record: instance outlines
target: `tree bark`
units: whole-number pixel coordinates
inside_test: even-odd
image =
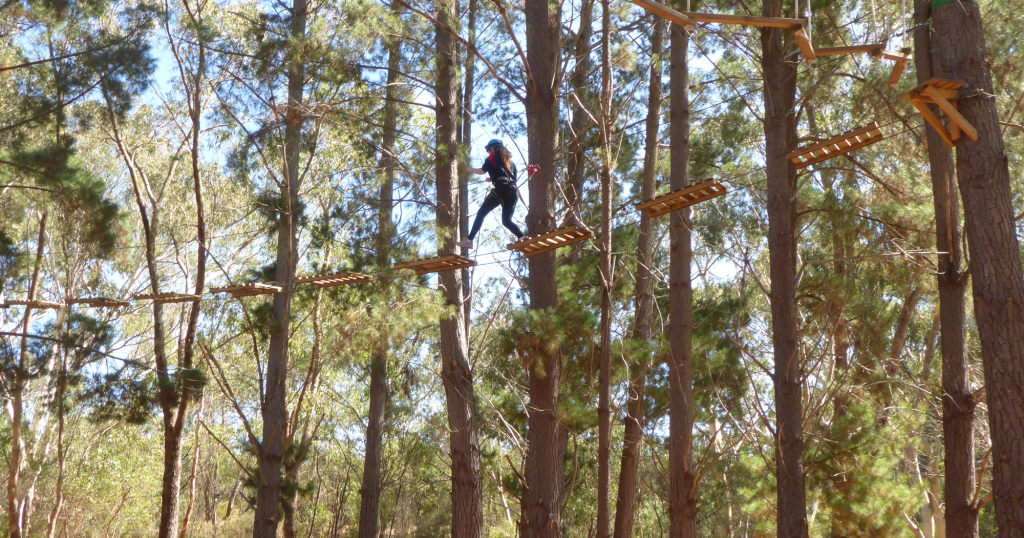
[[[645,349],[643,353],[643,361],[630,369],[630,380],[627,391],[628,399],[624,432],[613,534],[614,538],[632,538],[638,492],[639,470],[643,432],[645,383],[650,364],[650,353]],[[656,190],[658,143],[660,131],[660,118],[662,95],[662,64],[661,57],[664,47],[663,40],[665,21],[655,15],[651,41],[652,55],[648,107],[646,122],[646,142],[641,197],[642,201],[652,199]],[[651,265],[653,261],[652,229],[651,218],[647,212],[641,212],[638,245],[635,292],[635,318],[632,338],[641,345],[649,343],[652,335],[653,293]]]
[[[981,347],[993,456],[992,483],[997,527],[1002,538],[1024,538],[1024,445],[1020,441],[1024,436],[1024,362],[1020,361],[1024,353],[1024,273],[1021,266],[1020,245],[1016,234],[1007,157],[998,118],[993,86],[979,7],[976,2],[953,2],[938,7],[932,14],[932,39],[936,55],[932,75],[965,83],[960,92],[964,97],[978,90],[984,94],[959,99],[959,113],[978,130],[978,141],[972,141],[966,134],[956,141],[956,171],[966,219],[965,230],[968,241],[975,313]],[[943,382],[954,389],[944,401],[944,418],[961,403],[973,410],[973,403],[964,401],[966,390],[966,368],[943,372]],[[965,516],[959,492],[953,501],[960,508],[946,516],[955,520]],[[958,443],[970,443],[969,439],[959,438]],[[970,417],[957,417],[965,424]]]
[[[771,294],[772,330],[775,370],[773,376],[776,413],[775,445],[777,490],[777,532],[779,537],[806,538],[808,534],[802,427],[803,416],[801,359],[798,352],[796,286],[796,205],[792,202],[796,191],[796,171],[794,165],[784,157],[797,146],[795,113],[796,63],[785,58],[784,30],[764,27],[761,31],[766,157]],[[763,5],[763,16],[782,17],[783,0],[766,0]]]
[[[670,534],[671,538],[696,538],[696,476],[692,454],[692,431],[694,418],[692,384],[692,294],[690,264],[692,255],[690,209],[672,211],[670,226],[670,270],[669,297],[671,313],[669,321],[669,402],[670,406],[669,447],[669,490]],[[689,163],[688,32],[674,24],[671,28],[671,93],[670,98],[671,168],[670,179],[672,191],[690,185]]]
[[[612,259],[611,255],[612,239],[612,215],[613,191],[611,133],[613,120],[611,114],[612,84],[610,39],[611,31],[610,0],[602,0],[602,50],[601,129],[601,216],[600,274],[601,280],[600,321],[599,391],[598,416],[599,441],[598,446],[598,488],[596,534],[597,538],[607,538],[610,534],[610,446],[611,424],[610,402],[611,368],[611,309]]]
[[[531,178],[529,193],[530,206],[527,221],[530,234],[549,232],[555,225],[555,181],[559,108],[555,88],[560,86],[557,73],[561,19],[560,4],[541,0],[525,0],[525,15],[527,52],[530,73],[526,91],[527,132],[530,162],[541,166],[540,171]],[[559,392],[562,366],[561,353],[542,344],[537,349],[543,349],[528,365],[530,404],[528,442],[526,461],[526,487],[522,498],[521,533],[525,538],[560,536],[561,524],[560,487],[558,454]],[[555,252],[549,251],[529,258],[529,281],[530,309],[554,312],[558,302]]]
[[[304,116],[302,109],[305,78],[305,60],[300,50],[293,45],[287,73],[288,102],[284,130],[284,181],[280,194],[286,206],[279,219],[275,280],[284,288],[274,296],[272,310],[274,325],[268,348],[264,400],[261,407],[263,434],[257,457],[259,468],[253,538],[275,538],[280,517],[280,502],[285,438],[288,434],[287,388],[288,384],[288,345],[290,329],[290,310],[294,279],[298,256],[297,225],[297,212],[301,206],[298,196],[300,189],[300,157]],[[294,0],[291,10],[291,37],[297,41],[305,38],[308,11],[306,0]]]
[[[448,309],[440,316],[441,374],[446,396],[449,429],[452,487],[451,495],[452,507],[451,532],[454,537],[475,538],[481,536],[483,523],[481,457],[477,426],[477,411],[462,311],[463,291],[460,271],[444,271],[439,274],[439,283]],[[460,219],[458,189],[458,148],[456,136],[457,124],[457,58],[455,41],[447,30],[438,25],[435,30],[437,51],[436,58],[437,80],[435,109],[436,117],[436,161],[438,251],[440,255],[455,253],[455,240],[460,237]],[[437,3],[439,24],[453,28],[459,27],[455,0],[441,0]]]

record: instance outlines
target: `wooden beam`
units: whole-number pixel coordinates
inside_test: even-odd
[[[907,60],[902,60],[896,62],[891,73],[890,77],[888,81],[888,86],[892,88],[896,87],[902,75],[906,68]],[[884,52],[883,55],[884,58]]]
[[[950,134],[937,116],[936,117],[928,107],[926,103],[920,100],[911,99],[911,102],[915,107],[940,135],[951,148],[955,146]]]
[[[816,60],[816,53],[807,35],[802,28],[799,28],[794,31],[794,38],[795,38],[803,56],[809,64],[813,64]]]
[[[678,25],[688,28],[692,28],[695,24],[694,20],[681,13],[653,0],[632,0],[632,3],[652,13]]]
[[[694,21],[704,23],[714,23],[738,25],[792,29],[802,28],[807,25],[807,19],[798,19],[771,17],[759,17],[704,13],[684,12],[681,14]]]
[[[903,61],[903,62],[908,61],[912,59],[912,55],[907,53],[884,50],[879,54],[883,59],[894,60],[898,62]]]
[[[978,133],[976,128],[972,125],[958,112],[957,108],[938,92],[933,88],[929,86],[924,89],[924,93],[930,97],[949,117],[951,122],[961,129],[974,141],[978,141]]]
[[[869,44],[861,45],[840,47],[820,48],[815,50],[815,55],[819,57],[826,56],[861,53],[869,53],[876,56],[880,55],[884,49],[884,44]]]

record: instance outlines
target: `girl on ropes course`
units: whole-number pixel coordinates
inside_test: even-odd
[[[472,249],[474,239],[481,227],[483,220],[487,214],[500,205],[502,209],[502,224],[518,238],[523,238],[523,233],[512,219],[518,196],[516,181],[517,170],[511,159],[511,155],[500,140],[492,139],[485,147],[489,155],[480,169],[468,167],[466,172],[490,175],[486,180],[492,184],[492,189],[485,198],[477,214],[468,238],[456,243],[458,247]],[[528,172],[531,176],[540,170],[538,165],[529,165]]]

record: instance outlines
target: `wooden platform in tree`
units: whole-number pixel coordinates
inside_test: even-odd
[[[323,288],[369,282],[373,280],[372,275],[350,272],[339,272],[336,273],[304,277],[296,279],[296,284],[312,283],[319,288]]]
[[[64,308],[65,304],[50,301],[40,300],[27,301],[21,300],[9,300],[4,303],[0,303],[0,308],[7,308],[15,306],[21,306],[36,309],[59,309]]]
[[[786,155],[787,159],[794,163],[798,169],[812,165],[879,141],[885,138],[875,122],[868,125],[845,133],[814,145],[799,149]]]
[[[262,295],[267,295],[277,293],[282,290],[281,286],[258,283],[253,284],[224,287],[210,288],[208,292],[215,293],[227,293],[231,294],[233,298],[238,298]]]
[[[929,123],[952,148],[954,141],[961,138],[961,133],[965,133],[974,141],[978,140],[977,129],[972,125],[958,112],[957,103],[959,96],[959,90],[965,83],[933,78],[909,92],[905,93],[901,97],[909,100]],[[935,103],[950,119],[948,129],[928,106]]]
[[[545,252],[585,240],[593,236],[593,232],[584,226],[570,225],[545,233],[526,237],[507,245],[507,249],[520,252],[527,258]]]
[[[707,180],[669,193],[665,195],[637,204],[636,209],[648,212],[651,217],[655,217],[708,200],[725,194],[729,191],[723,184],[714,180]]]
[[[468,258],[458,255],[450,255],[446,256],[436,257],[408,262],[401,263],[394,266],[395,269],[412,269],[418,275],[465,268],[471,267],[477,265],[477,262]]]
[[[173,292],[166,292],[168,293],[150,294],[139,294],[133,295],[133,300],[153,300],[153,302],[157,304],[176,303],[191,302],[201,300],[201,295],[184,294]]]
[[[126,307],[130,305],[129,301],[104,297],[89,297],[87,298],[82,298],[72,299],[68,301],[68,305],[79,305],[79,304],[95,308],[103,308]]]

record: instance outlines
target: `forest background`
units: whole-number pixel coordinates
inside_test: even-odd
[[[369,0],[207,1],[6,0],[0,6],[0,299],[54,301],[167,292],[198,294],[214,286],[283,282],[283,293],[237,299],[207,292],[199,302],[0,309],[0,360],[3,536],[470,536],[516,536],[528,525],[530,429],[539,414],[531,397],[558,354],[556,434],[549,444],[558,499],[553,533],[599,537],[613,518],[615,536],[666,536],[670,526],[670,220],[643,218],[633,205],[670,189],[670,98],[669,27],[627,2],[562,1],[551,37],[552,70],[537,67],[526,3],[489,0],[377,3]],[[900,94],[918,85],[913,61],[895,89],[887,85],[893,63],[858,53],[798,64],[798,134],[804,146],[876,120],[887,139],[807,170],[796,183],[797,323],[807,523],[810,536],[946,536],[945,466],[936,220],[925,120]],[[689,55],[687,161],[693,182],[712,178],[728,186],[728,195],[694,206],[685,221],[692,230],[692,465],[697,536],[773,536],[777,530],[773,362],[761,30],[712,24],[694,30],[683,51]],[[392,264],[449,252],[488,190],[463,169],[480,164],[486,139],[505,139],[520,170],[530,164],[526,104],[545,73],[553,80],[556,130],[550,221],[588,226],[596,237],[558,251],[551,310],[533,311],[541,286],[492,214],[474,252],[475,268],[415,277]],[[815,47],[884,43],[896,51],[929,30],[908,1],[815,0],[783,6],[784,17],[808,17]],[[1019,34],[1024,16],[1014,0],[991,0],[981,10],[1014,201],[1021,200],[1024,64]],[[968,425],[976,535],[996,536],[991,489],[991,442],[984,398],[979,339],[969,299],[961,321],[969,393],[979,398]],[[320,288],[294,278],[340,271],[373,274],[373,282]],[[694,2],[677,10],[758,15],[761,9],[744,1]],[[537,231],[534,185],[522,177],[518,219]],[[460,520],[466,498],[479,498],[477,511]],[[796,44],[787,40],[787,62],[801,62]]]

